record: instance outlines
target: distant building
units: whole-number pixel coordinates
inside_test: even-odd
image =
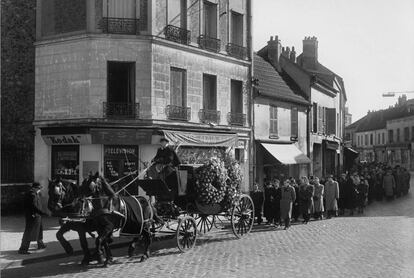
[[[306,37],[303,41],[303,53],[296,58],[294,49],[290,50],[288,47],[282,51],[283,55],[280,56],[279,65],[282,71],[296,83],[312,106],[308,115],[309,139],[309,149],[308,153],[312,162],[311,165],[310,173],[317,176],[325,176],[329,174],[338,174],[342,171],[343,161],[343,140],[345,121],[345,105],[347,98],[343,79],[338,75],[320,63],[318,59],[318,40],[314,37]],[[274,55],[273,59],[278,58]]]
[[[254,78],[259,82],[254,91],[254,102],[253,106],[254,118],[254,128],[253,132],[254,138],[254,154],[255,176],[260,185],[263,185],[264,180],[276,178],[283,179],[291,176],[297,178],[308,175],[310,159],[306,156],[308,148],[307,115],[311,104],[306,99],[300,88],[284,73],[277,70],[277,66],[271,58],[277,55],[278,49],[281,49],[280,41],[271,39],[266,47],[267,51],[259,51],[260,55],[253,55]]]
[[[413,148],[414,136],[414,108],[413,110],[414,99],[407,100],[406,96],[401,96],[395,106],[383,110],[368,112],[368,114],[356,122],[346,127],[346,133],[351,138],[351,144],[359,153],[359,160],[361,161],[386,163],[391,166],[400,165],[410,169],[414,169],[414,152]]]
[[[351,124],[352,122],[352,115],[353,114],[349,113],[349,111],[348,107],[345,107],[345,127]]]

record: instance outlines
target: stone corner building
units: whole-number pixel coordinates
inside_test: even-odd
[[[199,163],[213,155],[223,155],[228,152],[241,162],[245,179],[244,191],[248,191],[250,146],[250,110],[251,32],[251,15],[250,0],[209,1],[189,0],[100,0],[90,1],[82,0],[64,1],[42,0],[37,2],[36,80],[35,109],[35,179],[45,182],[49,178],[59,176],[79,182],[91,171],[102,171],[111,182],[135,170],[139,171],[146,168],[155,154],[161,136],[165,136],[174,144],[183,163]]]

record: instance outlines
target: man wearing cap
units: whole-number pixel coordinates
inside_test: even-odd
[[[30,254],[28,251],[31,241],[37,241],[38,249],[42,249],[47,248],[43,242],[43,238],[42,215],[48,215],[48,213],[42,210],[41,199],[39,194],[41,190],[42,186],[38,182],[34,182],[30,190],[25,194],[24,201],[25,219],[26,223],[25,230],[23,236],[21,245],[18,252],[20,254]]]

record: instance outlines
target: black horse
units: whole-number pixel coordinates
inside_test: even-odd
[[[82,264],[86,265],[90,262],[92,257],[89,251],[88,244],[86,238],[87,233],[91,234],[96,231],[98,235],[96,242],[96,252],[98,256],[98,263],[102,263],[101,250],[101,246],[105,249],[106,257],[104,265],[111,263],[112,259],[111,253],[109,245],[112,241],[111,236],[114,229],[121,229],[121,234],[124,228],[129,228],[126,233],[134,238],[133,239],[128,249],[128,253],[131,257],[135,250],[136,244],[141,237],[143,238],[145,251],[140,261],[143,261],[150,257],[150,253],[149,249],[151,242],[151,235],[150,228],[152,221],[153,211],[151,206],[144,198],[126,197],[115,197],[110,200],[111,213],[106,216],[105,220],[110,222],[113,229],[109,234],[102,239],[100,218],[90,217],[93,210],[92,200],[87,196],[91,196],[90,187],[91,179],[86,179],[77,191],[81,194],[66,194],[62,196],[65,191],[61,190],[49,190],[49,207],[55,215],[62,217],[66,217],[59,230],[56,235],[66,252],[69,254],[73,253],[73,249],[63,235],[70,230],[78,232],[82,249],[84,253]],[[49,188],[53,189],[58,185],[51,181]],[[53,206],[59,199],[62,204]],[[103,196],[100,198],[107,198]]]

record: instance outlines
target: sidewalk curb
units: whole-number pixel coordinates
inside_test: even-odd
[[[77,250],[71,255],[69,255],[65,253],[51,254],[34,258],[25,259],[19,260],[15,260],[8,263],[1,264],[1,268],[2,270],[13,267],[25,266],[28,265],[43,262],[55,260],[70,257],[74,257],[83,255],[83,251],[81,250]],[[121,242],[117,243],[111,244],[111,249],[117,249],[121,248],[126,247],[128,246],[130,242]],[[88,250],[93,251],[93,248]]]

